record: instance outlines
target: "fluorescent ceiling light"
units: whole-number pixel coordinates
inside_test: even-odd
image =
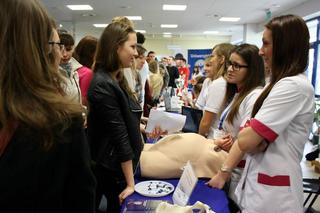
[[[93,8],[89,5],[67,5],[67,7],[71,10],[93,10]]]
[[[100,28],[104,28],[108,26],[108,24],[93,24],[94,27]]]
[[[165,34],[162,36],[166,38],[171,38],[172,36],[173,35]]]
[[[207,34],[218,34],[220,32],[216,31],[205,31],[202,33]]]
[[[176,11],[182,11],[186,10],[187,6],[188,5],[170,5],[164,4],[162,8],[163,10]]]
[[[173,33],[169,32],[163,32],[164,35],[171,35]]]
[[[146,33],[146,30],[135,30],[136,32],[145,33]]]
[[[179,26],[176,24],[161,24],[161,26],[160,24],[161,28],[176,28]]]
[[[218,20],[220,21],[225,22],[236,22],[240,20],[240,17],[222,17]]]
[[[130,20],[142,20],[142,17],[140,16],[125,16]]]

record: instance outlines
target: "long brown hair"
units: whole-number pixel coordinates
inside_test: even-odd
[[[294,15],[286,15],[282,16],[276,17],[269,22],[265,25],[266,29],[270,30],[272,33],[272,45],[273,49],[272,56],[271,79],[270,83],[264,90],[257,100],[253,108],[252,117],[254,117],[261,107],[264,101],[267,97],[275,84],[283,78],[296,75],[304,72],[306,68],[308,63],[309,45],[309,40],[310,36],[309,33],[308,28],[305,22],[301,17]],[[299,36],[292,36],[298,33],[299,33]]]
[[[121,62],[118,55],[117,51],[119,47],[125,43],[128,39],[130,33],[136,33],[130,25],[119,22],[113,22],[106,27],[101,36],[97,46],[96,55],[95,65],[94,66],[93,71],[96,72],[101,69],[105,72],[113,73],[114,72],[119,72],[117,78],[119,82],[120,87],[128,93],[131,97],[135,99],[134,92],[130,88],[123,74]]]
[[[58,91],[62,91],[61,87],[64,83],[59,73],[50,62],[49,56],[52,46],[48,44],[52,36],[53,26],[51,17],[49,18],[47,12],[38,0],[6,0],[0,2],[0,45],[1,49],[0,54],[0,128],[3,135],[11,135],[14,130],[12,122],[34,130],[38,133],[43,140],[43,144],[46,148],[50,148],[55,142],[53,139],[53,127],[62,125],[60,131],[68,127],[71,115],[80,114],[81,109],[79,105],[70,102]],[[3,152],[9,139],[4,140],[0,140],[0,153]]]
[[[94,58],[95,53],[98,41],[98,39],[92,36],[86,36],[80,40],[74,51],[73,56],[79,63],[86,67],[91,68],[93,64]]]
[[[264,71],[264,66],[262,58],[259,55],[259,49],[255,45],[245,44],[241,44],[233,49],[230,55],[235,53],[241,57],[245,61],[248,66],[247,71],[245,78],[245,82],[243,86],[240,90],[238,95],[234,99],[231,106],[227,118],[226,116],[226,121],[232,124],[235,117],[238,116],[239,107],[245,97],[254,89],[260,86],[263,86],[265,82]],[[223,104],[224,108],[230,103],[231,99],[237,93],[237,88],[235,84],[227,83],[227,87],[225,96]]]

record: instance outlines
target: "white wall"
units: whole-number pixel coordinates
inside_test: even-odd
[[[262,44],[261,40],[263,32],[263,30],[265,22],[260,22],[262,23],[250,24],[244,24],[243,27],[243,33],[241,34],[240,32],[233,35],[232,34],[231,41],[233,43],[237,43],[242,40],[243,42],[257,45],[259,48]],[[296,7],[289,9],[280,13],[276,13],[272,14],[272,17],[288,14],[293,14],[298,15],[305,18],[305,19],[309,19],[320,15],[320,0],[310,0],[301,4]]]
[[[228,42],[230,42],[230,36],[219,36],[215,37],[197,36],[199,37],[195,37],[167,38],[158,38],[146,37],[146,42],[145,40],[144,47],[149,51],[153,50],[152,51],[156,52],[156,55],[167,56],[172,55],[174,56],[177,52],[182,53],[186,58],[187,56],[187,50],[190,49],[208,49],[213,48],[213,46],[219,43]]]

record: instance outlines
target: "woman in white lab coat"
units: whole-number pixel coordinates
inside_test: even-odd
[[[312,87],[304,73],[308,63],[309,35],[308,29],[303,19],[293,15],[287,15],[274,18],[266,25],[263,35],[263,44],[260,50],[260,54],[271,71],[271,80],[257,100],[253,108],[252,117],[238,135],[237,141],[233,145],[224,164],[216,176],[209,181],[209,186],[221,188],[230,177],[232,171],[240,161],[245,153],[249,154],[246,159],[246,166],[236,190],[237,200],[244,213],[286,212],[295,213],[303,213],[303,201],[302,174],[300,164],[305,143],[308,137],[309,130],[313,120],[314,103],[314,92]],[[298,31],[300,36],[294,36]]]

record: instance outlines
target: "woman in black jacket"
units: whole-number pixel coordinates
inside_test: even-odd
[[[134,171],[137,165],[143,146],[140,130],[140,119],[142,111],[134,95],[129,88],[123,76],[122,70],[132,65],[135,55],[137,55],[136,46],[136,34],[131,26],[121,23],[113,23],[106,27],[99,41],[96,54],[96,60],[94,70],[94,75],[88,93],[89,108],[88,123],[88,133],[93,159],[96,163],[95,172],[98,183],[97,192],[97,205],[100,200],[102,194],[106,195],[108,201],[107,212],[120,212],[120,203],[128,196],[134,192]]]

